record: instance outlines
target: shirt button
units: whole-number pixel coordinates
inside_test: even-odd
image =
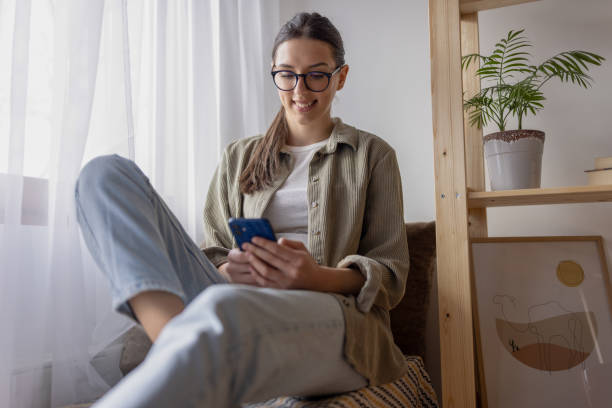
[[[316,258],[317,263],[321,263],[322,261],[323,260],[319,257]]]
[[[311,178],[312,182],[317,182],[319,181],[319,177],[317,176],[315,176]]]
[[[315,231],[314,230],[313,235],[318,236],[320,235],[320,231]]]
[[[311,207],[314,208],[318,207],[318,202],[315,201],[311,203]]]

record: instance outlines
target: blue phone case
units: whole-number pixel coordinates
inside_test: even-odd
[[[261,237],[270,240],[277,241],[272,228],[268,220],[264,218],[230,218],[228,222],[233,235],[237,242],[239,248],[242,249],[242,244],[251,241],[253,237]]]

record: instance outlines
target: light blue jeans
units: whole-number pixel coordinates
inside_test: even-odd
[[[298,290],[281,290],[228,283],[187,234],[135,163],[118,155],[96,157],[83,168],[76,185],[75,195],[78,219],[84,239],[93,257],[110,282],[114,309],[135,319],[127,301],[138,293],[150,290],[162,290],[180,296],[187,308],[166,325],[145,360],[97,403],[95,407],[236,407],[245,402],[257,402],[281,395],[326,395],[358,389],[368,384],[342,357],[345,328],[342,310],[334,297],[326,293]]]

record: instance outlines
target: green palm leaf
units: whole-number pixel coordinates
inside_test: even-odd
[[[480,128],[487,125],[491,121],[495,121],[498,114],[497,106],[495,105],[495,101],[491,93],[489,88],[487,88],[482,90],[476,95],[464,102],[464,110],[469,111],[469,121],[472,126],[476,126]]]
[[[558,54],[538,65],[530,64],[527,49],[531,44],[523,35],[524,30],[512,30],[496,44],[492,53],[488,56],[474,53],[462,57],[462,69],[466,70],[472,63],[480,63],[475,75],[492,84],[464,102],[464,108],[468,113],[470,124],[482,127],[493,121],[501,131],[505,130],[507,117],[511,115],[517,117],[520,130],[522,127],[522,118],[529,114],[534,115],[543,108],[544,96],[540,89],[550,79],[557,78],[562,82],[577,84],[585,88],[591,86],[593,79],[587,73],[590,67],[601,65],[606,58],[588,51],[567,51]]]
[[[592,78],[584,72],[589,70],[588,64],[599,66],[606,59],[598,55],[589,52],[581,51],[568,51],[560,53],[545,61],[536,68],[535,74],[542,73],[544,77],[538,80],[538,87],[540,87],[551,78],[559,78],[561,82],[569,82],[576,83],[585,88],[591,86]]]

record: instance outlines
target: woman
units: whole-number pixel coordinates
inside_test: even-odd
[[[79,222],[90,251],[110,281],[115,309],[137,320],[155,343],[145,361],[97,404],[102,407],[147,407],[178,406],[233,407],[248,401],[260,401],[280,395],[320,395],[338,393],[392,381],[406,372],[405,360],[391,338],[388,311],[398,303],[403,295],[409,260],[404,227],[401,183],[394,150],[379,138],[330,117],[333,96],[344,86],[349,69],[345,63],[342,38],[330,21],[316,13],[300,13],[282,27],[274,43],[271,73],[283,106],[265,135],[240,140],[227,147],[209,190],[204,212],[207,239],[203,252],[196,247],[135,164],[116,155],[93,159],[82,171],[75,189]],[[256,239],[241,250],[235,247],[227,222],[230,217],[263,217],[270,219],[279,242]]]

